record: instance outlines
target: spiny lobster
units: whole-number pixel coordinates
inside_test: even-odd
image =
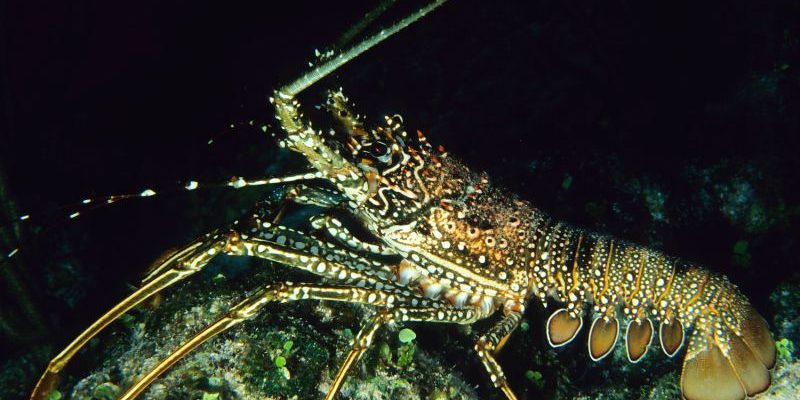
[[[689,400],[743,399],[768,389],[776,351],[766,323],[733,284],[724,277],[687,262],[653,250],[560,223],[523,200],[491,186],[486,175],[474,173],[441,148],[434,148],[420,131],[408,134],[399,115],[387,117],[383,126],[368,129],[341,90],[329,92],[326,106],[339,125],[330,135],[314,129],[302,115],[296,96],[326,75],[444,3],[439,0],[339,56],[332,57],[292,83],[277,90],[271,100],[284,134],[279,145],[303,155],[314,170],[297,175],[239,184],[290,184],[283,201],[317,206],[327,210],[309,220],[315,234],[283,227],[281,205],[260,207],[247,221],[237,222],[230,229],[214,231],[163,257],[146,277],[140,288],[95,322],[49,364],[30,398],[45,400],[56,385],[59,372],[88,341],[125,312],[164,289],[200,271],[217,254],[251,256],[270,260],[320,276],[319,284],[281,282],[261,288],[181,346],[125,391],[120,399],[133,399],[174,363],[207,340],[256,315],[268,303],[308,299],[360,303],[376,309],[376,313],[353,339],[352,348],[338,371],[325,399],[334,399],[349,372],[372,343],[379,329],[387,324],[419,321],[470,324],[503,310],[503,317],[478,340],[474,348],[492,383],[511,400],[516,397],[494,357],[520,323],[526,304],[535,297],[545,304],[550,297],[565,305],[547,318],[546,337],[554,348],[570,343],[582,329],[586,313],[592,317],[588,338],[588,354],[595,362],[608,356],[623,335],[629,361],[640,362],[657,335],[661,349],[671,357],[687,344],[681,379],[681,393]],[[370,233],[369,241],[352,232],[353,223]],[[345,210],[348,220],[338,218],[331,210]]]

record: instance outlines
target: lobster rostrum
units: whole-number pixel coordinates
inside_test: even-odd
[[[609,355],[618,341],[623,340],[630,363],[640,362],[654,341],[670,358],[686,347],[681,378],[681,393],[688,400],[733,400],[751,397],[769,388],[776,349],[766,323],[730,281],[692,263],[650,249],[556,221],[527,202],[491,185],[486,175],[474,173],[440,147],[435,149],[420,131],[409,135],[400,116],[385,117],[385,125],[371,129],[353,110],[342,90],[330,91],[325,106],[339,124],[327,132],[314,129],[301,113],[297,94],[359,54],[441,5],[440,0],[335,58],[329,60],[273,94],[271,100],[283,131],[278,144],[304,156],[313,171],[260,182],[287,185],[284,201],[319,206],[325,211],[311,218],[312,233],[281,226],[282,206],[268,204],[229,229],[214,231],[159,260],[138,289],[92,325],[51,361],[31,397],[44,400],[55,387],[60,371],[85,344],[116,318],[155,294],[202,269],[219,253],[263,258],[319,276],[317,284],[281,282],[262,287],[173,352],[126,390],[121,399],[135,398],[174,363],[207,340],[258,314],[266,303],[314,299],[364,304],[376,311],[356,335],[325,399],[334,399],[348,373],[372,343],[381,326],[412,321],[469,324],[502,311],[502,318],[475,343],[475,351],[488,373],[490,381],[510,399],[517,398],[494,357],[520,323],[527,303],[535,297],[545,306],[550,298],[562,305],[547,320],[545,330],[550,346],[561,347],[575,340],[587,317],[590,321],[587,346],[590,359],[598,361]],[[343,210],[350,216],[346,222],[327,210]],[[370,238],[352,233],[352,224],[360,225]]]

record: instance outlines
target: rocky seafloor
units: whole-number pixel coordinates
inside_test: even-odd
[[[686,229],[699,229],[711,220],[732,230],[728,252],[721,257],[731,266],[715,270],[735,276],[757,277],[770,256],[787,261],[793,248],[791,230],[798,214],[781,185],[774,184],[775,171],[757,163],[716,162],[684,166],[679,174],[691,194],[680,197],[667,190],[663,181],[631,171],[621,171],[601,158],[589,162],[607,178],[610,188],[618,197],[585,202],[579,213],[595,220],[595,229],[612,229],[624,236],[639,236],[660,247]],[[261,315],[208,342],[179,362],[142,395],[146,399],[322,399],[354,333],[370,310],[363,307],[322,302],[269,305]],[[149,368],[260,285],[288,279],[299,281],[314,279],[281,266],[248,258],[220,256],[203,271],[126,314],[86,347],[74,360],[51,399],[113,399]],[[522,324],[498,358],[515,390],[521,399],[679,399],[679,375],[682,352],[672,360],[663,355],[655,342],[643,362],[629,364],[619,342],[613,355],[596,364],[589,359],[585,347],[586,328],[572,344],[556,350],[549,347],[543,335],[545,322],[554,305],[545,310],[533,302]],[[468,327],[418,323],[385,329],[346,381],[341,391],[341,399],[502,399],[503,395],[492,387],[472,348],[475,338],[489,326],[490,320]],[[759,399],[794,399],[800,388],[800,274],[790,274],[767,295],[757,298],[745,291],[768,320],[778,349],[778,363],[773,373],[774,384]],[[46,358],[56,353],[55,342],[25,350],[0,364],[0,399],[25,398]],[[87,282],[84,265],[67,250],[47,273],[48,285],[69,310],[79,311]],[[561,177],[552,188],[555,200],[584,195],[588,172],[569,172],[563,160],[542,157],[529,163],[529,173],[546,181]],[[205,215],[229,201],[228,194],[192,209],[193,215]],[[415,332],[413,341],[399,335],[401,327]],[[572,200],[556,211],[568,214],[576,205]],[[775,247],[770,238],[784,237],[788,244]],[[250,204],[262,195],[250,193],[243,204]],[[221,208],[233,216],[243,210]],[[308,217],[301,213],[294,218],[296,222]],[[191,228],[198,233],[204,229],[200,224]],[[100,275],[106,282],[113,277]]]
[[[190,354],[160,378],[141,396],[145,399],[307,399],[323,397],[361,319],[369,310],[358,307],[328,303],[308,302],[268,306],[263,314],[208,342]],[[69,376],[52,398],[111,400],[173,349],[222,314],[243,296],[240,273],[256,274],[243,280],[248,282],[275,278],[274,267],[226,256],[209,267],[215,273],[167,291],[156,306],[141,307],[127,314],[104,335],[90,344],[88,353],[80,356],[96,365],[83,376]],[[579,349],[555,350],[530,338],[539,337],[534,331],[543,329],[543,320],[528,318],[510,342],[501,361],[512,362],[512,384],[521,398],[584,399],[673,399],[679,397],[678,376],[680,355],[674,360],[667,359],[655,345],[641,364],[628,364],[622,345],[618,345],[613,356],[596,365],[589,361],[584,349],[577,341],[572,346]],[[416,334],[414,339],[398,336],[398,327],[390,328],[378,336],[375,345],[352,372],[341,391],[341,398],[357,400],[400,399],[458,399],[503,398],[493,390],[474,359],[470,344],[476,333],[464,329],[447,328],[445,334],[450,348],[443,348],[440,340],[426,340],[425,336],[438,334],[436,326],[408,325]],[[779,354],[772,387],[758,399],[794,399],[800,388],[800,359],[798,327],[800,323],[800,286],[796,280],[781,285],[769,299],[777,314],[772,325]],[[520,376],[518,362],[529,368]],[[7,364],[2,372],[8,375],[10,368]],[[587,379],[586,372],[597,376]]]
[[[142,396],[146,399],[310,399],[323,397],[362,320],[371,312],[367,307],[310,301],[270,305],[258,316],[200,346],[161,377]],[[111,400],[168,353],[218,317],[259,285],[287,279],[300,281],[314,278],[293,272],[282,266],[244,257],[220,256],[198,275],[165,291],[157,298],[132,310],[87,346],[66,371],[58,391],[50,398]],[[679,376],[682,352],[672,360],[663,355],[655,342],[642,362],[630,365],[620,342],[611,356],[596,364],[585,353],[586,328],[573,343],[557,350],[549,347],[543,335],[545,321],[550,310],[533,304],[525,314],[525,320],[499,357],[513,388],[522,399],[674,399],[680,397]],[[502,394],[492,388],[471,347],[475,339],[492,321],[465,327],[420,323],[387,328],[377,336],[374,346],[353,370],[341,390],[341,399],[503,399]],[[780,228],[793,216],[767,203],[759,194],[764,190],[753,165],[731,167],[728,163],[707,169],[687,168],[687,174],[702,182],[713,178],[715,185],[697,185],[700,194],[710,192],[705,203],[701,201],[688,208],[652,200],[669,196],[657,185],[633,179],[622,179],[620,184],[632,199],[610,211],[625,216],[627,207],[638,207],[651,215],[652,221],[675,220],[688,213],[717,213],[742,232],[754,232],[751,237]],[[768,320],[778,349],[778,363],[773,373],[773,385],[759,399],[794,399],[800,388],[800,292],[800,275],[795,274],[778,285],[760,307]],[[28,354],[5,363],[0,371],[0,398],[22,398],[36,372],[30,359],[36,355]],[[732,268],[750,268],[756,248],[736,242],[730,253]],[[399,334],[401,327],[413,330],[412,340]],[[562,183],[561,191],[569,191],[574,183]],[[60,286],[70,286],[65,279]]]

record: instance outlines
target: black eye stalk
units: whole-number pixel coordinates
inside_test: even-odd
[[[381,163],[386,164],[390,162],[391,156],[391,151],[389,146],[384,143],[379,141],[375,141],[370,145],[368,150],[365,150],[368,154]]]

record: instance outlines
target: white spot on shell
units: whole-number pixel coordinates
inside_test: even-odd
[[[441,292],[443,287],[439,284],[437,283],[433,283],[424,288],[424,292],[426,297],[433,299],[436,299]]]
[[[453,299],[453,304],[457,307],[463,307],[466,303],[470,295],[466,292],[459,292]]]
[[[491,313],[494,309],[494,298],[492,297],[484,296],[481,300],[481,309],[484,315],[487,315]]]

